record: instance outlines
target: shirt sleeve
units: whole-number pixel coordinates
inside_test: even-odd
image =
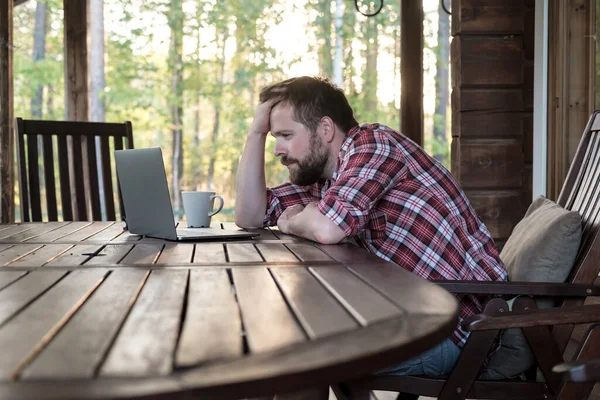
[[[333,185],[329,188],[317,206],[319,211],[342,229],[348,237],[353,237],[365,229],[370,211],[387,191],[406,175],[405,160],[397,143],[393,143],[384,131],[367,131],[360,134],[344,155],[339,168],[337,178]]]
[[[300,186],[287,182],[278,186],[267,189],[267,206],[265,216],[263,222],[263,226],[275,226],[280,216],[285,209],[296,204],[301,204],[305,206],[311,202],[318,201],[319,199],[315,194],[318,188],[311,186]]]

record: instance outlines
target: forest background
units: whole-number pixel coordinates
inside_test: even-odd
[[[89,25],[90,121],[132,122],[135,148],[162,147],[175,217],[183,216],[180,190],[213,190],[225,197],[225,208],[216,220],[233,220],[236,171],[248,128],[251,124],[261,87],[293,76],[316,75],[327,77],[345,90],[359,122],[378,122],[400,129],[400,0],[386,1],[380,13],[368,18],[357,12],[354,0],[236,0],[218,1],[194,0],[89,0]],[[27,1],[14,9],[14,97],[15,116],[34,119],[65,120],[64,81],[63,13],[61,0]],[[449,63],[450,26],[449,1],[424,0],[424,148],[447,166],[450,162]],[[274,139],[267,140],[266,176],[268,185],[273,186],[287,180],[287,171],[273,154]],[[360,8],[366,13],[378,7],[379,0]]]

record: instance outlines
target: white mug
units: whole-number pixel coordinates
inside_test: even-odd
[[[213,192],[189,191],[181,191],[182,197],[183,205],[188,227],[193,228],[210,227],[211,217],[222,210],[224,203],[223,198]],[[218,199],[220,203],[217,209],[214,211],[214,199]]]

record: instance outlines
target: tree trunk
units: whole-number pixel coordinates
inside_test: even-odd
[[[33,49],[33,60],[36,65],[45,58],[45,50],[47,27],[47,6],[45,2],[37,2],[36,6]],[[43,89],[43,85],[39,84],[36,87],[35,94],[31,101],[31,115],[33,119],[42,119]]]
[[[449,17],[440,4],[438,8],[439,22],[437,39],[438,39],[436,59],[436,66],[437,70],[435,83],[436,93],[436,106],[434,118],[434,158],[443,163],[447,163],[449,154],[446,134],[447,114],[449,99],[448,67],[449,61],[449,36],[450,32]]]
[[[336,0],[335,19],[335,53],[333,67],[333,83],[341,88],[343,83],[342,70],[342,62],[343,40],[343,17],[344,13],[343,0]]]
[[[201,62],[200,58],[201,54],[201,27],[200,23],[202,16],[202,2],[199,0],[197,7],[196,20],[198,24],[197,29],[196,64],[196,84],[195,99],[196,103],[194,115],[194,133],[193,150],[195,154],[195,163],[193,167],[192,178],[192,182],[197,188],[201,179],[202,165],[202,153],[200,148],[201,128],[201,89]]]
[[[331,0],[322,0],[317,2],[317,9],[318,15],[316,22],[318,31],[317,35],[318,46],[319,72],[321,76],[331,78],[333,73],[332,54],[332,47],[331,43],[332,35],[332,27]]]
[[[366,62],[363,74],[363,88],[362,86],[363,95],[364,109],[370,122],[376,122],[377,118],[377,86],[378,82],[377,65],[378,44],[377,23],[377,17],[371,17],[367,19],[366,24],[367,25],[365,38],[366,50]]]
[[[105,52],[104,31],[104,0],[89,0],[90,12],[90,29],[90,121],[101,122],[105,122],[105,105],[104,92],[106,84],[105,81],[105,63],[104,56]],[[98,179],[100,203],[101,210],[105,210],[104,178],[103,174],[99,174]],[[100,146],[100,138],[96,136],[96,158],[98,171],[102,171],[102,154]]]
[[[222,34],[221,46],[220,69],[218,81],[218,89],[217,98],[214,104],[214,121],[211,140],[211,148],[207,181],[207,190],[212,191],[214,177],[218,136],[219,132],[220,116],[224,82],[225,60],[225,45],[228,35],[228,28],[225,27]]]
[[[183,28],[184,16],[181,0],[171,0],[171,7],[169,15],[169,24],[171,31],[170,52],[169,56],[171,73],[172,80],[171,85],[171,108],[172,140],[173,151],[172,160],[172,188],[173,206],[175,213],[179,214],[181,210],[181,182],[183,175],[183,134],[182,130],[183,96]]]

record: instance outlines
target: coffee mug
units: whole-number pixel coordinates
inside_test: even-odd
[[[224,204],[223,198],[213,192],[189,191],[181,191],[182,196],[184,211],[186,215],[187,225],[192,228],[210,227],[211,217],[221,211]],[[220,203],[217,209],[214,211],[214,199],[218,199]]]

